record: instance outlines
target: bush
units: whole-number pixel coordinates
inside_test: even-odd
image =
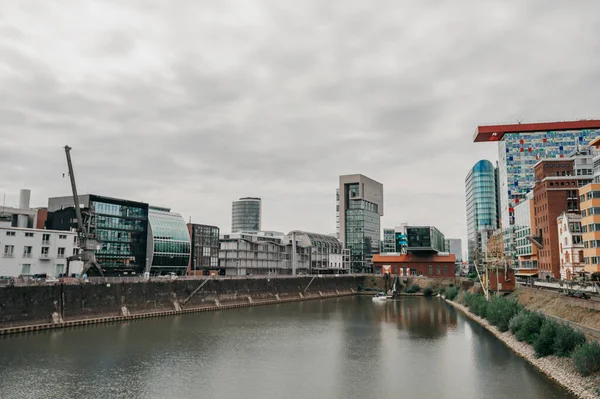
[[[423,292],[425,296],[432,296],[434,292],[434,290],[430,287],[426,287]]]
[[[409,286],[411,287],[406,288],[405,292],[408,293],[416,293],[420,291],[420,286],[416,285]]]
[[[438,291],[440,295],[443,295],[445,293],[446,289],[445,287],[441,287]]]
[[[600,370],[600,344],[595,341],[578,346],[571,356],[579,373],[583,376],[588,376]]]
[[[455,300],[458,295],[459,292],[457,288],[455,287],[449,287],[445,292],[445,298],[449,300]]]
[[[535,312],[526,312],[525,317],[521,325],[521,328],[516,332],[515,337],[520,341],[524,341],[533,344],[537,338],[540,332],[540,330],[544,321],[544,317],[540,314]]]
[[[488,301],[486,300],[484,296],[480,295],[475,295],[471,300],[471,304],[469,305],[469,309],[470,309],[472,313],[483,318],[486,318],[487,314]]]
[[[469,307],[473,297],[475,296],[471,293],[467,291],[464,295],[462,299],[462,304],[465,306]]]
[[[499,331],[503,332],[508,331],[510,321],[522,308],[520,304],[514,300],[501,297],[495,297],[488,304],[486,317],[491,324],[497,327]]]
[[[557,323],[548,319],[543,322],[539,334],[536,338],[533,344],[533,349],[534,347],[536,357],[543,357],[551,355],[554,353],[554,344],[557,331]]]
[[[554,344],[554,352],[556,356],[565,357],[570,356],[577,346],[585,344],[586,340],[585,335],[581,332],[576,330],[569,326],[562,324],[558,324]]]
[[[509,329],[514,336],[518,332],[521,328],[524,321],[527,316],[527,311],[522,310],[510,320],[509,325]]]

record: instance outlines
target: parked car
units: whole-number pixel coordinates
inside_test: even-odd
[[[59,279],[55,277],[47,277],[45,280],[46,283],[58,283],[59,281]]]
[[[586,299],[590,299],[590,296],[586,293],[582,291],[574,291],[576,292],[571,292],[567,295],[574,298]]]

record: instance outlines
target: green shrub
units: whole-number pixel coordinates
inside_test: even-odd
[[[425,296],[432,296],[434,292],[434,290],[430,287],[426,287],[423,292]]]
[[[570,356],[577,346],[585,344],[586,340],[585,336],[582,332],[578,331],[567,325],[562,324],[558,324],[554,344],[554,352],[556,356],[565,357]]]
[[[520,330],[528,312],[524,310],[522,310],[510,320],[509,325],[509,329],[513,335],[517,335],[515,334]]]
[[[455,287],[451,287],[447,289],[445,293],[445,298],[449,300],[455,300],[458,295],[459,292],[457,288]]]
[[[438,291],[440,295],[443,295],[445,293],[446,289],[445,287],[441,287]]]
[[[467,291],[464,295],[462,299],[462,304],[465,306],[469,307],[473,297],[475,296],[471,293]]]
[[[540,332],[540,330],[544,321],[544,317],[540,313],[532,312],[527,312],[519,330],[516,332],[515,337],[520,341],[524,341],[533,344],[537,338]]]
[[[484,296],[480,295],[476,295],[471,299],[471,303],[469,307],[472,313],[483,318],[486,318],[487,314],[488,301],[486,300]]]
[[[497,327],[499,331],[503,332],[508,331],[510,321],[522,308],[520,304],[514,300],[503,297],[495,297],[488,304],[486,317],[491,324]]]
[[[405,292],[408,293],[416,293],[420,291],[420,286],[419,286],[415,284],[411,286],[407,288],[406,288]]]
[[[572,355],[572,358],[579,373],[583,376],[588,376],[600,370],[600,344],[596,341],[586,343],[576,348]]]
[[[533,349],[534,347],[536,357],[543,357],[551,355],[554,353],[554,344],[557,331],[557,323],[551,320],[547,319],[543,322],[539,334],[536,338],[533,344]]]

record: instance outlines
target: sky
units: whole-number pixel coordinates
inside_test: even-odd
[[[231,202],[239,197],[256,196],[263,198],[263,229],[287,232],[298,229],[328,234],[335,232],[335,192],[340,174],[362,173],[384,184],[384,228],[406,223],[437,226],[447,237],[466,238],[464,179],[470,168],[480,159],[497,160],[496,143],[473,143],[474,130],[481,124],[600,118],[600,4],[597,0],[561,1],[462,1],[420,0],[408,1],[306,0],[174,1],[0,0],[0,195],[6,195],[6,205],[16,206],[20,188],[32,189],[32,206],[47,206],[47,197],[71,195],[63,146],[70,145],[79,191],[140,201],[171,208],[193,222],[219,225],[225,234],[231,228]]]

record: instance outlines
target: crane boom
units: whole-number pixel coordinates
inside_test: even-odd
[[[75,179],[70,153],[71,148],[67,145],[64,147],[66,155],[70,180],[73,196],[73,198],[76,215],[78,227],[77,228],[78,232],[82,233],[84,229],[82,216],[78,194]]]

